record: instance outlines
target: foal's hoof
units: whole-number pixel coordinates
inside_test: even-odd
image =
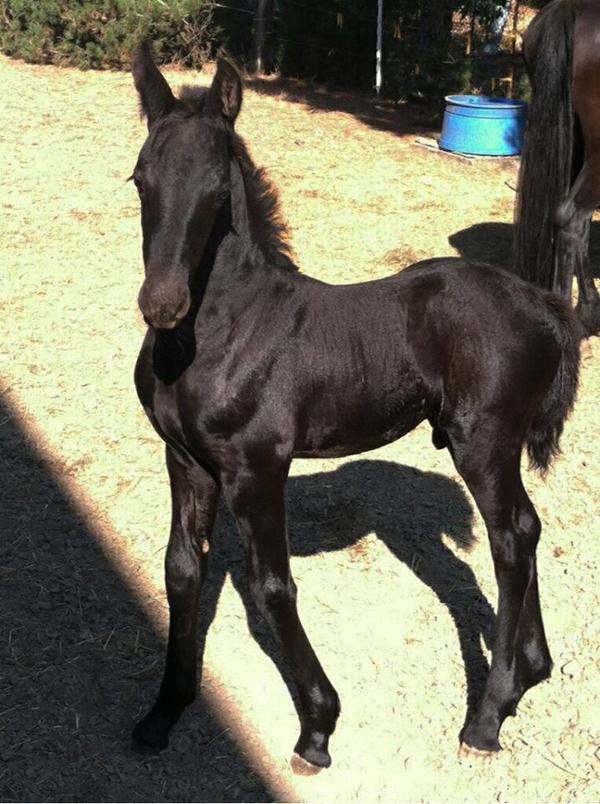
[[[143,719],[135,726],[132,736],[132,746],[136,751],[143,752],[153,751],[151,752],[161,751],[167,748],[169,743],[168,734],[171,722],[170,718],[150,714]]]
[[[486,760],[490,760],[498,756],[500,752],[500,749],[496,750],[482,750],[471,746],[464,742],[462,742],[457,755],[462,758],[467,757],[474,757]]]
[[[322,732],[312,731],[308,733],[303,732],[300,737],[294,749],[294,756],[297,756],[311,766],[315,766],[317,770],[330,767],[331,763],[331,757],[328,751],[328,745],[329,735]],[[313,775],[305,773],[302,775]]]
[[[292,769],[295,774],[301,776],[312,776],[316,775],[322,771],[324,767],[328,767],[330,765],[317,765],[308,761],[299,755],[295,753],[291,756],[290,764]],[[331,760],[329,757],[329,764],[331,764]]]

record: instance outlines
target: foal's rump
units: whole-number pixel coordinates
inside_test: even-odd
[[[424,371],[438,370],[442,384],[442,397],[436,422],[443,430],[456,417],[473,422],[483,415],[501,422],[507,436],[522,437],[533,465],[544,472],[559,450],[558,443],[564,422],[574,403],[578,381],[580,333],[579,326],[568,304],[553,294],[536,287],[505,271],[489,266],[457,259],[435,259],[416,264],[405,271],[404,276],[418,287],[427,277],[441,283],[441,288],[429,296],[423,295],[410,312],[410,343]]]

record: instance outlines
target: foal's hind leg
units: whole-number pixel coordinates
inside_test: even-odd
[[[281,644],[298,692],[301,733],[295,748],[297,754],[313,766],[328,767],[331,763],[328,747],[329,736],[333,733],[340,708],[338,696],[323,670],[304,631],[298,615],[296,603],[296,586],[290,572],[285,516],[284,487],[288,469],[288,465],[262,470],[260,476],[253,471],[246,471],[241,467],[232,483],[224,486],[224,492],[235,516],[247,551],[250,588],[254,601]]]
[[[215,480],[203,469],[196,464],[184,464],[167,447],[167,465],[170,479],[172,502],[172,525],[165,563],[166,584],[170,613],[169,637],[165,671],[157,700],[151,710],[135,727],[133,736],[138,743],[160,749],[167,747],[169,730],[178,719],[182,711],[195,697],[197,682],[197,650],[196,641],[198,597],[207,572],[209,540],[212,532],[218,499],[218,489]]]
[[[498,737],[503,720],[516,712],[516,706],[526,690],[549,676],[551,669],[551,659],[544,632],[539,602],[535,552],[540,533],[540,523],[534,508],[522,485],[519,466],[521,445],[503,440],[502,446],[495,447],[501,427],[494,428],[482,427],[468,441],[451,436],[452,452],[456,466],[470,490],[486,523],[498,586],[498,601],[496,635],[490,672],[482,700],[477,712],[462,734],[463,747],[485,752],[495,752],[501,749]]]

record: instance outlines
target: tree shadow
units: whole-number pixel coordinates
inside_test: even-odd
[[[362,459],[343,465],[334,471],[289,478],[287,488],[290,551],[293,556],[306,556],[348,548],[373,531],[398,559],[408,566],[421,581],[429,587],[448,610],[455,625],[464,664],[467,687],[466,723],[479,702],[489,670],[488,663],[481,646],[481,637],[489,649],[493,644],[495,617],[492,607],[480,590],[472,570],[443,543],[443,533],[463,548],[473,543],[471,506],[458,483],[443,476],[384,461]],[[275,663],[297,705],[292,682],[278,646],[256,611],[248,588],[244,558],[231,516],[222,509],[211,559],[211,568],[201,603],[201,633],[205,634],[213,618],[222,585],[228,572],[245,605],[250,630],[261,647]]]
[[[160,755],[139,756],[131,750],[130,732],[134,721],[146,710],[155,677],[159,678],[166,648],[123,576],[105,555],[93,531],[67,499],[27,433],[16,427],[9,407],[0,402],[0,525],[0,650],[3,654],[0,669],[0,801],[273,801],[276,796],[247,764],[237,747],[201,697],[185,717],[186,728],[173,735],[172,746]]]
[[[457,249],[464,258],[475,261],[482,261],[512,271],[513,258],[514,224],[499,222],[485,222],[474,225],[450,235],[448,239],[450,245]],[[600,221],[593,221],[590,230],[590,247],[589,254],[594,278],[600,278]]]
[[[438,136],[441,124],[441,113],[437,107],[412,105],[404,102],[398,103],[391,99],[374,97],[371,93],[362,92],[357,90],[353,92],[330,90],[299,79],[248,75],[244,80],[244,85],[259,94],[285,99],[290,102],[302,104],[311,111],[332,112],[341,112],[352,115],[362,123],[376,130],[394,133],[399,136],[410,135],[419,135]]]

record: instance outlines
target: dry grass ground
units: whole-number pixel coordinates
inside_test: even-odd
[[[222,513],[203,620],[207,631],[202,696],[180,722],[169,749],[160,756],[139,757],[129,752],[129,729],[156,693],[162,665],[165,616],[162,563],[170,516],[162,450],[136,401],[131,373],[144,328],[135,305],[141,274],[138,202],[128,177],[144,136],[129,76],[34,67],[1,59],[0,127],[2,174],[0,392],[0,444],[2,448],[0,574],[0,800],[228,800],[295,799],[311,801],[598,801],[598,551],[600,500],[597,457],[600,352],[597,340],[586,347],[579,402],[563,438],[564,454],[545,483],[529,472],[525,478],[545,529],[538,553],[542,603],[555,666],[553,678],[530,692],[503,731],[504,752],[492,764],[457,758],[457,737],[467,710],[467,689],[476,694],[486,669],[496,591],[485,533],[447,454],[433,451],[427,426],[393,445],[357,459],[296,462],[289,485],[291,544],[302,617],[318,654],[342,698],[342,714],[332,745],[334,767],[313,778],[293,777],[287,761],[297,735],[297,719],[284,682],[265,650],[279,660],[260,625],[249,635],[240,549],[227,513]],[[297,88],[285,97],[274,84],[248,92],[240,124],[258,164],[267,164],[280,196],[302,270],[334,283],[383,276],[418,258],[460,252],[501,262],[509,257],[516,161],[459,160],[416,145],[417,126],[407,112],[333,96],[311,97]],[[171,73],[173,84],[209,78]]]

